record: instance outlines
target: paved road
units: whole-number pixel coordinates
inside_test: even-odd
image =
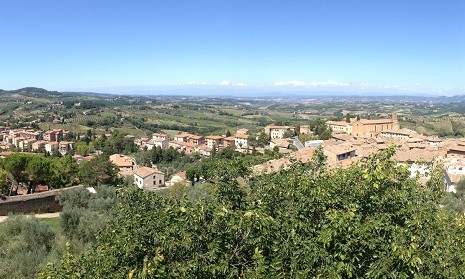
[[[297,137],[292,138],[293,140],[293,145],[299,150],[304,148],[304,146]]]
[[[60,216],[60,212],[55,212],[57,213],[45,213],[41,214],[29,215],[27,216],[35,216],[37,218],[55,218]],[[8,216],[0,216],[0,222],[3,222],[7,220]]]

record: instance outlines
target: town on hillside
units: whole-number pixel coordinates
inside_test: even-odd
[[[325,128],[329,133],[326,139],[315,133],[315,128],[310,125],[287,126],[281,125],[268,125],[260,133],[251,134],[247,128],[238,128],[233,135],[229,132],[221,135],[200,135],[184,132],[171,136],[165,133],[153,133],[151,138],[125,135],[124,139],[141,151],[162,150],[173,150],[184,156],[210,157],[227,148],[243,154],[264,154],[268,152],[276,152],[279,156],[251,167],[254,175],[277,171],[288,166],[296,160],[306,163],[312,157],[315,149],[321,147],[327,159],[328,168],[345,168],[375,153],[395,145],[397,151],[393,158],[400,164],[408,166],[412,177],[417,177],[421,181],[426,181],[433,167],[439,163],[445,167],[444,178],[446,191],[455,191],[454,185],[465,173],[465,139],[456,138],[444,139],[420,134],[412,130],[400,127],[395,112],[389,118],[371,119],[349,118],[344,121],[324,121]],[[97,148],[88,145],[85,153],[77,151],[75,140],[81,141],[87,137],[83,135],[77,136],[70,132],[62,129],[43,131],[31,129],[12,129],[8,127],[0,127],[0,147],[3,151],[0,154],[3,158],[15,152],[29,153],[50,156],[60,156],[71,155],[78,164],[93,159],[103,152]],[[186,170],[181,169],[168,174],[157,168],[156,162],[142,162],[127,152],[122,152],[109,155],[109,161],[118,168],[118,175],[142,189],[155,190],[170,186],[178,182],[187,181]],[[94,135],[94,137],[112,138],[112,133],[101,135]],[[41,187],[42,191],[48,187]]]

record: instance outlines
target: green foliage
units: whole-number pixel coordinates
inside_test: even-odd
[[[61,188],[76,185],[79,180],[78,175],[78,166],[74,159],[69,155],[64,156],[53,160],[52,159],[50,169],[51,175],[49,179],[50,185],[55,188]]]
[[[105,227],[111,215],[111,210],[117,203],[116,191],[115,187],[101,186],[96,189],[96,194],[90,192],[86,189],[76,189],[65,191],[60,193],[57,198],[63,208],[60,218],[61,227],[63,232],[72,242],[76,246],[81,249],[87,249],[93,246],[96,242],[96,238],[99,231]]]
[[[32,217],[18,216],[10,216],[6,222],[0,225],[0,278],[10,278],[14,279],[33,278],[37,272],[45,263],[49,254],[53,247],[55,240],[55,236],[52,230],[47,224]]]
[[[79,257],[69,254],[64,260],[67,264],[57,267],[50,266],[43,278],[49,275],[55,278],[128,278],[197,278],[388,278],[459,278],[464,276],[465,264],[464,248],[465,226],[464,218],[450,214],[439,207],[442,184],[441,170],[435,170],[430,181],[424,186],[409,177],[409,173],[388,159],[394,153],[391,149],[372,157],[367,162],[342,170],[327,171],[316,168],[324,166],[324,158],[319,155],[309,164],[294,163],[288,170],[253,178],[249,183],[247,191],[238,186],[237,176],[249,176],[239,160],[228,163],[221,161],[215,162],[218,172],[211,174],[216,190],[211,200],[175,198],[135,189],[127,189],[120,193],[121,201],[109,225],[99,238],[95,251]]]
[[[91,160],[82,163],[79,167],[79,176],[81,184],[88,186],[97,186],[105,184],[108,185],[116,185],[123,182],[118,176],[119,170],[117,166],[111,163],[106,155],[100,155]]]
[[[15,153],[8,156],[2,161],[2,166],[4,170],[3,174],[0,174],[0,177],[8,181],[9,173],[16,182],[27,182],[31,191],[37,185],[41,183],[46,184],[54,188],[61,188],[75,185],[79,182],[77,175],[77,163],[68,155],[61,157],[54,158],[52,157],[44,157],[39,155]]]
[[[445,193],[441,202],[447,210],[461,215],[465,214],[465,179],[463,178],[462,178],[455,184],[455,188],[456,192]]]
[[[317,139],[326,140],[331,138],[331,128],[327,125],[326,124],[324,120],[320,118],[317,118],[310,121],[310,130],[319,138]]]
[[[257,144],[262,147],[263,147],[267,144],[269,143],[270,139],[269,134],[268,136],[265,132],[261,132],[257,139]]]

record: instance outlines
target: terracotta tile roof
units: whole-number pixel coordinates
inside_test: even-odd
[[[384,130],[380,132],[383,133],[396,134],[410,136],[408,135],[416,134],[416,132],[412,130],[406,129],[387,129],[389,130]]]
[[[337,140],[345,141],[349,141],[349,140],[353,139],[353,137],[347,134],[343,134],[333,133],[332,135],[332,139],[333,138]]]
[[[442,153],[433,151],[427,151],[420,149],[413,148],[415,149],[407,150],[399,150],[393,155],[392,159],[399,162],[429,162],[435,159],[435,158],[442,157]]]
[[[206,136],[205,138],[207,139],[218,140],[225,138],[223,136],[219,136],[214,135],[210,136]]]
[[[326,121],[326,124],[329,125],[342,126],[346,126],[350,124],[351,123],[348,123],[344,121]]]
[[[265,128],[272,129],[286,129],[286,130],[294,127],[287,126],[283,126],[269,125],[270,126],[266,126]]]
[[[191,134],[189,137],[189,139],[193,139],[198,140],[204,137],[202,136]]]
[[[465,152],[465,146],[457,145],[455,146],[450,146],[448,149],[448,151],[454,151]]]
[[[391,119],[381,119],[371,120],[365,119],[361,119],[359,122],[363,124],[384,124],[393,123],[393,120]]]
[[[286,140],[277,138],[271,140],[276,146],[284,148],[288,148],[291,144]]]
[[[159,133],[153,133],[152,136],[161,137],[168,137],[168,135],[167,134]]]
[[[132,159],[131,157],[120,154],[114,154],[110,156],[109,155],[109,159],[112,163],[121,168],[122,167],[132,167],[133,165]]]
[[[439,138],[430,138],[426,140],[429,142],[438,142],[438,143],[443,141]]]
[[[246,139],[250,138],[249,137],[248,135],[242,134],[237,134],[236,133],[235,138]]]
[[[138,169],[134,170],[134,175],[136,175],[142,178],[144,178],[150,175],[152,175],[156,173],[160,174],[164,174],[162,172],[158,170],[153,168],[147,167],[143,166],[145,167],[136,168]]]
[[[171,144],[181,146],[189,147],[193,148],[197,146],[196,144],[188,142],[174,141],[170,141]]]
[[[332,153],[336,155],[344,154],[350,152],[355,151],[355,148],[352,147],[347,145],[329,145],[331,146],[327,146],[323,147],[324,151],[326,151]]]

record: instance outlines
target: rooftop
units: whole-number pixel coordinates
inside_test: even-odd
[[[136,175],[142,178],[144,178],[150,175],[152,175],[156,173],[160,174],[164,174],[162,172],[154,168],[147,167],[143,166],[145,167],[141,167],[135,170],[134,171],[134,175]]]

